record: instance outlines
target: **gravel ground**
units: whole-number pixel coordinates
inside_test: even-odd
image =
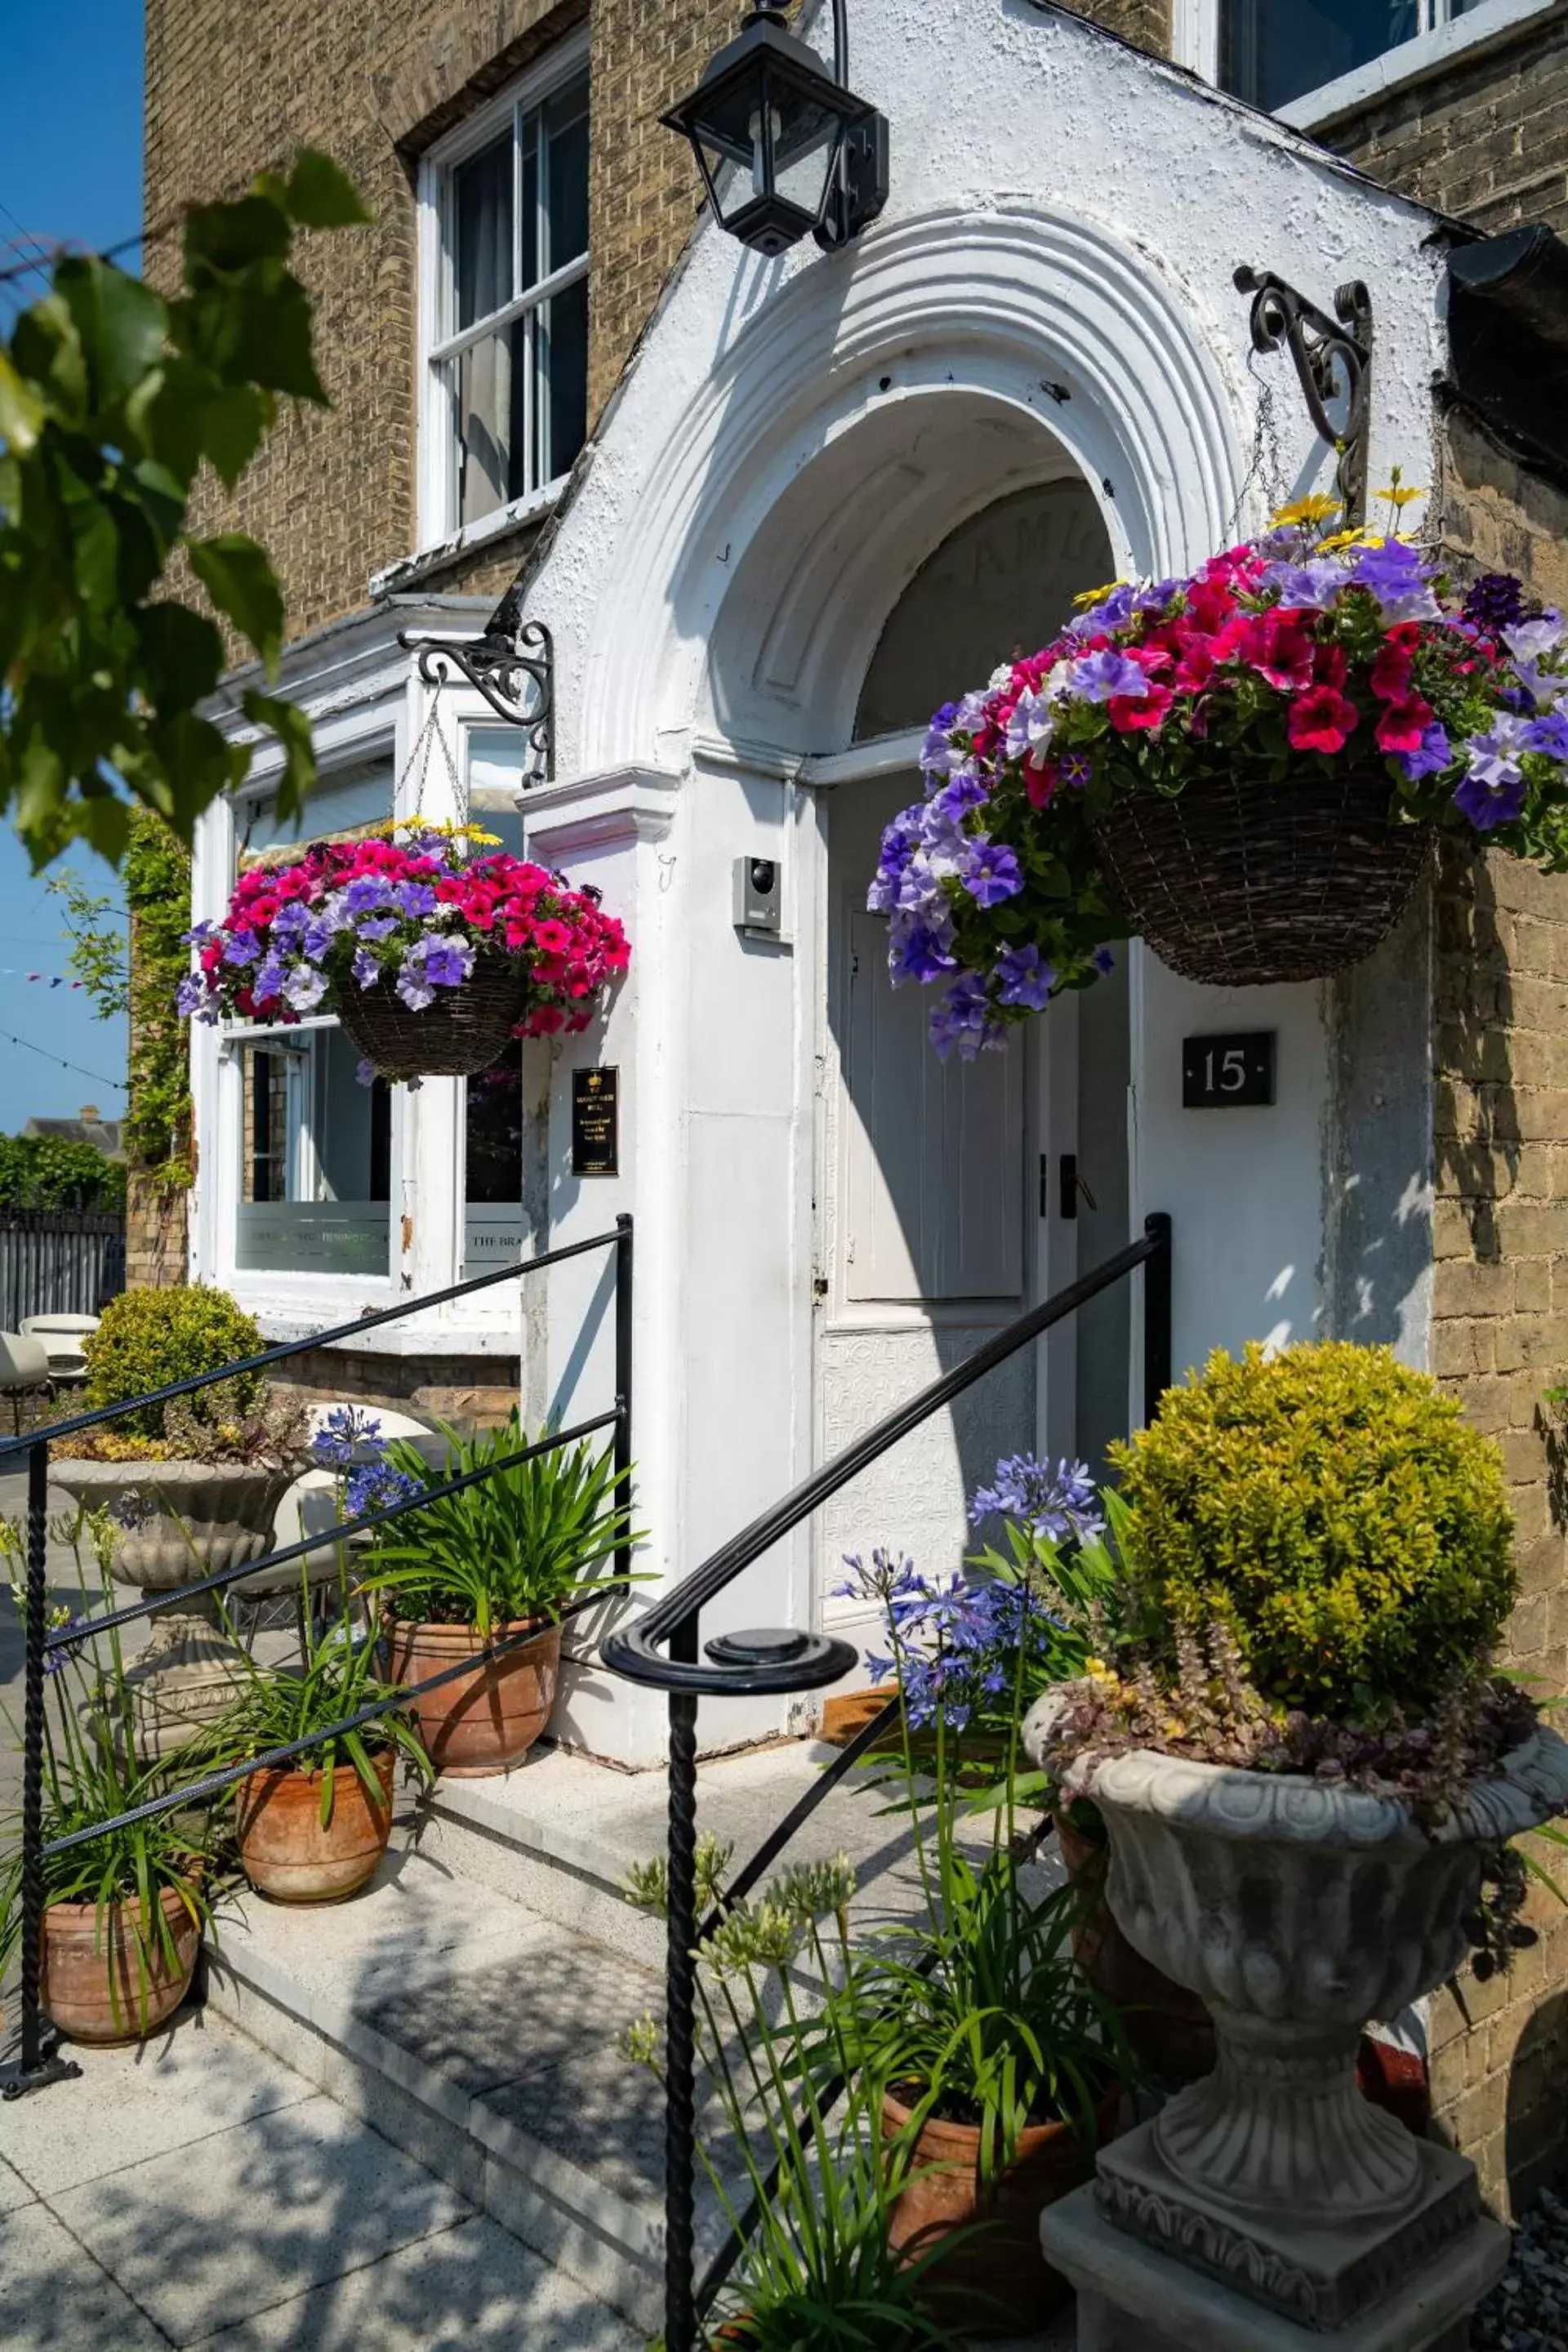
[[[1471,2352],[1568,2352],[1568,2202],[1543,2190],[1523,2218],[1517,2231],[1512,2260],[1498,2287],[1479,2309],[1472,2324]]]

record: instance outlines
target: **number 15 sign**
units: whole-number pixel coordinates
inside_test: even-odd
[[[1271,1106],[1276,1100],[1276,1033],[1260,1031],[1187,1037],[1183,1044],[1183,1108],[1187,1108]]]

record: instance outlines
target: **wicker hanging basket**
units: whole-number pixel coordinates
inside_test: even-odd
[[[411,1010],[397,994],[390,976],[367,991],[351,983],[342,989],[338,1006],[342,1025],[382,1076],[391,1082],[426,1076],[473,1076],[493,1066],[508,1048],[513,1029],[527,1010],[528,975],[509,964],[480,959],[468,981],[458,987],[438,989],[429,1006]]]
[[[1130,924],[1171,970],[1194,982],[1235,986],[1309,981],[1334,974],[1371,953],[1396,925],[1420,877],[1433,837],[1430,824],[1399,822],[1391,812],[1392,786],[1385,768],[1371,764],[1330,774],[1304,770],[1276,782],[1245,772],[1198,775],[1175,795],[1128,793],[1092,826],[1105,879]]]

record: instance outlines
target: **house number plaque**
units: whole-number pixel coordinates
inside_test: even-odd
[[[1276,1100],[1276,1032],[1226,1034],[1187,1037],[1183,1044],[1183,1108],[1187,1108],[1271,1106]]]
[[[574,1069],[572,1075],[572,1171],[574,1177],[612,1176],[618,1174],[618,1068]]]

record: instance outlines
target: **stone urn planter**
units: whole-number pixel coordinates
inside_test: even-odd
[[[1542,1727],[1490,1778],[1470,1782],[1444,1822],[1428,1832],[1399,1801],[1303,1778],[1223,1769],[1143,1750],[1084,1766],[1069,1785],[1100,1810],[1110,1839],[1108,1903],[1133,1949],[1204,2000],[1215,2022],[1215,2071],[1173,2099],[1159,2116],[1106,2149],[1097,2165],[1100,2219],[1312,2330],[1342,2330],[1468,2242],[1476,2295],[1502,2264],[1504,2234],[1481,2220],[1474,2168],[1455,2154],[1417,2139],[1356,2093],[1355,2061],[1366,2021],[1394,2015],[1455,1973],[1468,1948],[1462,1922],[1477,1903],[1483,1850],[1568,1810],[1568,1745]],[[1047,1694],[1026,1724],[1025,1745],[1037,1759],[1058,1701]],[[1387,2341],[1423,2345],[1449,2339],[1435,2328]]]
[[[322,1772],[282,1767],[254,1772],[236,1789],[237,1829],[241,1864],[250,1885],[277,1903],[321,1904],[343,1900],[360,1892],[372,1879],[390,1838],[395,1753],[389,1747],[371,1759],[380,1787],[374,1801],[353,1764],[339,1763],[335,1770],[331,1818],[324,1825],[321,1819]]]
[[[115,1553],[114,1576],[145,1592],[166,1591],[268,1553],[276,1508],[293,1475],[288,1467],[147,1460],[119,1462],[63,1458],[49,1464],[49,1480],[83,1505],[123,1512],[127,1522]],[[243,1688],[214,1595],[203,1595],[154,1615],[148,1647],[129,1664],[126,1677],[136,1708],[139,1752],[149,1761],[175,1751],[199,1727],[215,1719]]]

